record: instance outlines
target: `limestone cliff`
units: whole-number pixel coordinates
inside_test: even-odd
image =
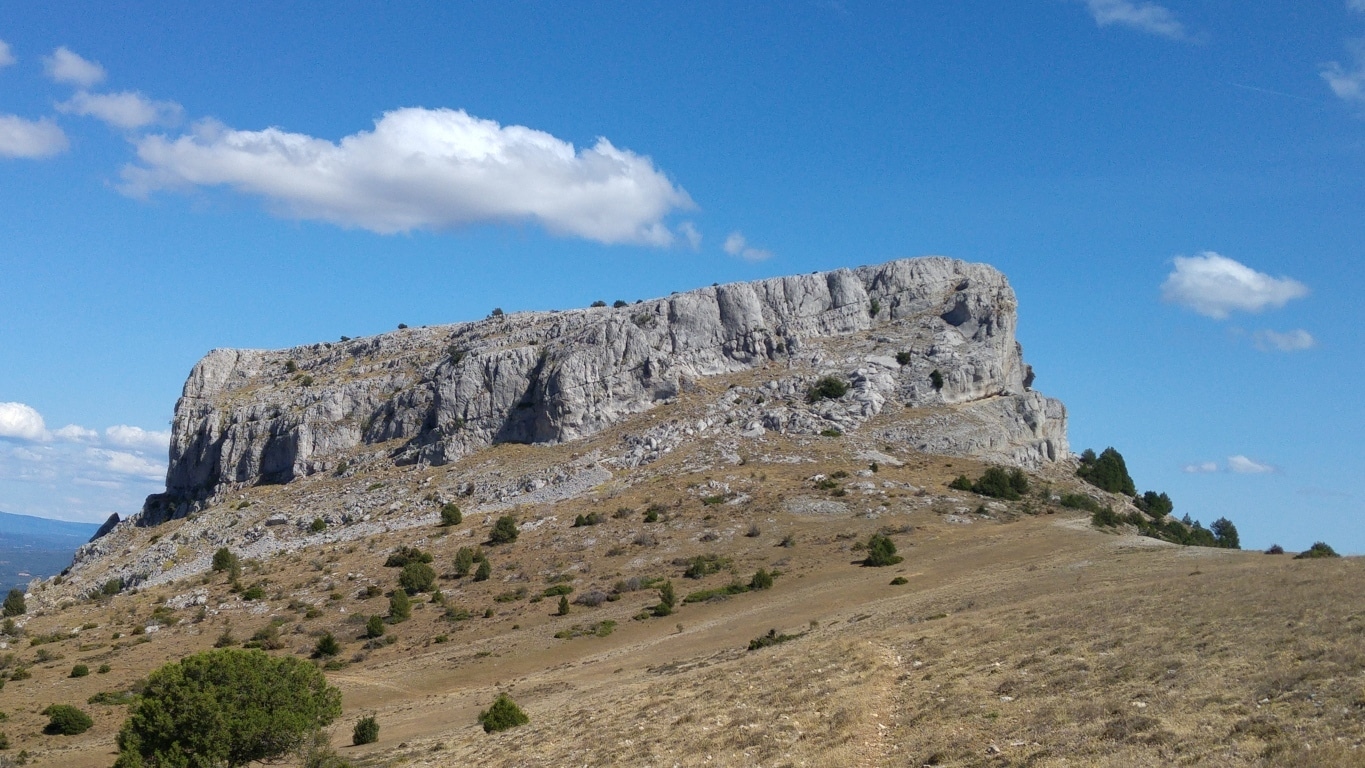
[[[991,266],[927,257],[823,273],[714,286],[626,306],[492,316],[477,322],[400,330],[377,336],[278,351],[214,349],[193,368],[175,409],[166,492],[149,498],[138,521],[145,525],[184,515],[233,486],[278,482],[338,468],[349,454],[382,442],[394,461],[443,464],[497,442],[552,443],[582,438],[671,399],[706,378],[761,368],[771,372],[764,395],[730,403],[723,420],[738,434],[753,436],[768,430],[813,434],[832,428],[852,430],[887,406],[940,409],[884,434],[934,452],[979,456],[1031,467],[1067,456],[1064,407],[1030,390],[1033,376],[1015,339],[1016,299],[1005,277]],[[807,403],[809,385],[827,374],[851,383],[847,396]],[[647,461],[649,448],[643,439],[626,461]]]

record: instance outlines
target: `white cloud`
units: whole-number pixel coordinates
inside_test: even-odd
[[[728,235],[723,245],[724,252],[732,256],[737,256],[748,261],[761,261],[772,257],[772,253],[766,250],[750,247],[742,233],[736,231]]]
[[[1213,473],[1219,471],[1219,465],[1215,462],[1202,462],[1185,465],[1181,470],[1186,473],[1198,474]]]
[[[1177,40],[1188,39],[1185,28],[1172,11],[1156,3],[1127,0],[1085,0],[1087,7],[1098,26],[1103,27],[1114,25],[1124,26],[1152,34]]]
[[[0,115],[0,157],[38,159],[58,154],[66,149],[68,145],[67,138],[62,129],[49,119],[29,120],[13,115]]]
[[[154,479],[165,477],[167,465],[163,462],[159,464],[139,455],[132,453],[102,449],[90,449],[89,454],[101,464],[104,469],[115,474]]]
[[[1365,12],[1365,0],[1347,0],[1347,6],[1349,10],[1361,12]]]
[[[702,234],[692,221],[684,221],[678,227],[679,234],[681,234],[688,245],[694,251],[699,249],[702,241]]]
[[[1280,307],[1289,301],[1308,295],[1309,289],[1301,283],[1288,277],[1276,278],[1256,271],[1236,261],[1213,252],[1205,252],[1192,257],[1175,257],[1173,270],[1162,285],[1162,300],[1184,306],[1204,315],[1217,319],[1224,319],[1233,311],[1258,312],[1269,307]]]
[[[1365,40],[1354,40],[1347,45],[1354,61],[1347,67],[1336,61],[1328,63],[1320,73],[1335,95],[1345,101],[1358,104],[1365,104]],[[1365,0],[1360,1],[1365,5]]]
[[[53,432],[53,435],[59,439],[71,442],[93,442],[99,439],[99,433],[93,429],[89,429],[73,424],[69,424]]]
[[[1276,467],[1258,462],[1242,455],[1228,456],[1227,463],[1229,471],[1240,474],[1261,474],[1274,473],[1278,471]]]
[[[99,63],[85,59],[63,46],[54,50],[53,54],[43,59],[48,76],[55,81],[72,84],[86,88],[93,86],[105,78],[106,72]]]
[[[106,429],[105,434],[109,443],[123,447],[165,451],[168,447],[171,435],[169,431],[148,431],[136,426],[116,425]]]
[[[166,101],[154,101],[137,92],[125,92],[102,94],[93,94],[83,90],[76,93],[70,100],[57,104],[55,108],[64,113],[94,117],[114,127],[129,130],[140,128],[153,124],[172,125],[179,121],[183,110],[179,104]]]
[[[5,437],[36,441],[49,439],[49,434],[46,428],[44,420],[40,413],[26,404],[15,402],[0,403],[0,437]]]
[[[1270,351],[1291,352],[1312,349],[1318,344],[1316,340],[1307,330],[1297,329],[1283,333],[1270,330],[1257,331],[1253,336],[1253,340],[1257,348],[1263,351]]]
[[[0,39],[0,68],[14,64],[16,60],[9,45],[4,41]]]
[[[124,168],[124,192],[138,197],[162,189],[222,186],[267,199],[282,215],[362,228],[384,234],[494,222],[534,222],[554,234],[580,237],[604,243],[671,244],[675,236],[662,221],[672,210],[695,207],[686,192],[657,170],[649,158],[619,149],[602,137],[590,148],[580,149],[543,131],[476,118],[461,110],[406,108],[385,113],[370,131],[361,131],[336,142],[274,128],[242,132],[205,120],[191,133],[174,139],[159,135],[142,138],[136,148],[141,164]]]

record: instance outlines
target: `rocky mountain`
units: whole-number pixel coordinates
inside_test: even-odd
[[[1015,338],[1016,298],[1005,277],[992,267],[942,258],[920,258],[821,273],[715,286],[630,305],[506,315],[496,310],[482,321],[420,328],[283,350],[213,350],[194,367],[175,409],[166,492],[150,497],[136,522],[150,526],[189,514],[244,486],[282,482],[321,472],[344,472],[376,445],[398,464],[440,465],[500,443],[554,444],[582,438],[670,400],[709,377],[762,368],[765,380],[753,392],[732,390],[717,399],[707,426],[752,438],[768,431],[797,435],[854,430],[887,407],[931,410],[882,436],[886,440],[934,453],[969,456],[1033,468],[1068,456],[1064,405],[1029,389],[1034,377]],[[629,467],[649,462],[686,434],[675,429],[673,434],[632,436],[612,460]],[[829,375],[850,386],[846,396],[811,401],[811,385]]]

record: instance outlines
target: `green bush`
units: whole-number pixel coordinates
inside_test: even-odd
[[[353,729],[353,745],[360,745],[369,744],[377,742],[379,733],[379,727],[377,720],[374,716],[367,716],[359,720],[355,725]]]
[[[1136,495],[1136,489],[1133,481],[1127,470],[1125,461],[1120,453],[1109,446],[1097,458],[1093,451],[1088,449],[1082,453],[1077,475],[1089,483],[1106,491],[1131,497]]]
[[[519,537],[519,531],[515,518],[510,515],[505,515],[498,518],[490,534],[490,542],[496,544],[512,543]]]
[[[341,650],[341,646],[339,642],[332,633],[326,632],[316,643],[313,654],[313,658],[324,658],[333,657],[339,654]]]
[[[89,669],[87,665],[83,664],[75,664],[73,667],[68,677],[75,678],[83,677],[89,675]]]
[[[1159,493],[1152,491],[1148,491],[1140,496],[1135,496],[1133,500],[1135,505],[1141,510],[1153,518],[1159,520],[1171,514],[1174,509],[1173,502],[1166,493]]]
[[[385,633],[386,629],[382,616],[376,614],[369,617],[366,621],[365,632],[364,634],[367,639],[374,639],[382,637]]]
[[[875,318],[880,313],[881,307],[880,301],[874,298],[870,300],[869,309],[869,316]]]
[[[243,766],[255,762],[273,762],[303,748],[341,713],[341,695],[314,665],[292,656],[273,657],[261,651],[228,649],[199,653],[165,665],[151,673],[144,689],[118,734],[119,757],[114,768],[138,768],[156,766]]]
[[[394,590],[390,598],[389,609],[389,622],[396,624],[408,620],[411,616],[411,601],[407,592],[403,589]]]
[[[872,536],[867,545],[868,556],[863,560],[863,565],[869,567],[881,567],[893,565],[903,561],[903,557],[896,554],[896,548],[893,542],[886,536],[879,533]]]
[[[488,580],[491,576],[491,566],[489,561],[485,557],[480,563],[473,577],[473,581],[479,582]]]
[[[780,634],[774,629],[770,629],[767,634],[750,641],[748,645],[748,650],[753,651],[790,641],[799,638],[803,634]]]
[[[944,383],[944,379],[941,373],[936,369],[930,372],[930,376],[931,384],[936,391],[942,390]]]
[[[327,527],[327,524],[325,520],[319,517],[313,520],[309,527],[311,532],[318,533],[325,531]]]
[[[455,575],[461,578],[468,575],[475,562],[481,562],[486,559],[481,548],[461,547],[457,552],[454,559]]]
[[[61,704],[52,704],[40,713],[49,717],[49,722],[44,728],[43,732],[50,735],[77,735],[84,732],[93,726],[93,721],[87,714],[74,706]]]
[[[1110,507],[1103,507],[1094,511],[1092,515],[1092,525],[1099,527],[1114,527],[1123,522],[1122,518]]]
[[[26,613],[26,608],[25,595],[24,591],[17,588],[11,588],[3,602],[3,616],[8,617],[12,617],[22,615]]]
[[[433,563],[433,555],[416,547],[400,546],[385,561],[384,566],[402,568],[413,562],[424,563]]]
[[[904,366],[910,363],[913,358],[912,352],[906,351],[896,352],[895,359],[899,365]]]
[[[890,581],[890,585],[896,586],[908,584],[908,579],[901,576],[897,576]]]
[[[847,382],[836,376],[826,376],[819,379],[807,393],[807,402],[814,403],[824,399],[837,399],[842,397],[847,393],[849,386]]]
[[[1013,501],[1021,498],[1028,489],[1028,479],[1021,469],[1015,468],[1008,471],[999,467],[989,467],[977,481],[972,484],[971,490],[981,495]]]
[[[462,513],[459,507],[452,502],[443,505],[440,511],[441,525],[446,527],[458,525],[462,523]]]
[[[563,616],[568,614],[570,609],[567,596],[561,594],[559,601],[557,611],[557,615]]]
[[[948,487],[952,489],[966,491],[973,491],[973,482],[965,475],[960,475],[949,483]]]
[[[1320,541],[1315,543],[1308,549],[1296,555],[1294,559],[1338,558],[1339,556],[1332,547],[1325,543]]]
[[[771,588],[773,585],[773,575],[765,569],[760,568],[754,575],[749,584],[749,589],[754,590],[762,590]]]
[[[434,586],[437,575],[434,569],[425,562],[413,561],[404,566],[399,576],[399,585],[411,595],[430,590]]]
[[[262,583],[257,583],[247,588],[241,592],[241,596],[244,600],[251,601],[265,599],[266,595],[264,587]]]
[[[613,302],[612,307],[617,309],[626,307],[628,305],[626,301],[618,299]]]
[[[659,617],[667,616],[673,613],[676,599],[674,587],[671,581],[665,581],[659,588],[659,592],[660,602],[650,611],[654,616]]]
[[[694,579],[700,579],[712,574],[717,573],[730,566],[730,560],[714,554],[697,555],[688,562],[688,566],[683,575],[687,578]]]
[[[1096,501],[1087,495],[1081,494],[1062,494],[1060,502],[1061,506],[1068,508],[1078,509],[1095,513],[1100,512],[1103,507]]]
[[[513,700],[505,694],[499,694],[489,709],[479,713],[478,720],[487,733],[501,731],[529,723],[529,718]]]
[[[220,547],[214,554],[212,561],[212,570],[215,572],[225,572],[229,574],[229,580],[235,580],[240,574],[240,559],[226,547]]]

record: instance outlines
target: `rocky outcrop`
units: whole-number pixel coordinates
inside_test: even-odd
[[[175,410],[166,493],[150,496],[138,521],[145,525],[184,515],[227,487],[284,481],[323,471],[344,472],[346,457],[366,445],[386,443],[397,462],[445,463],[498,442],[551,443],[580,439],[678,396],[703,378],[765,367],[774,371],[768,394],[733,404],[744,412],[726,415],[735,430],[816,433],[830,428],[853,429],[892,402],[899,406],[959,408],[970,415],[971,428],[951,429],[929,423],[922,434],[899,436],[938,452],[983,455],[1031,466],[1067,455],[1062,404],[1029,391],[1032,376],[1015,339],[1016,299],[1004,276],[989,266],[939,258],[924,258],[822,273],[708,287],[623,307],[491,316],[479,322],[401,330],[373,337],[278,350],[213,350],[194,367]],[[804,396],[811,382],[822,375],[837,375],[853,385],[844,398],[807,404]]]

